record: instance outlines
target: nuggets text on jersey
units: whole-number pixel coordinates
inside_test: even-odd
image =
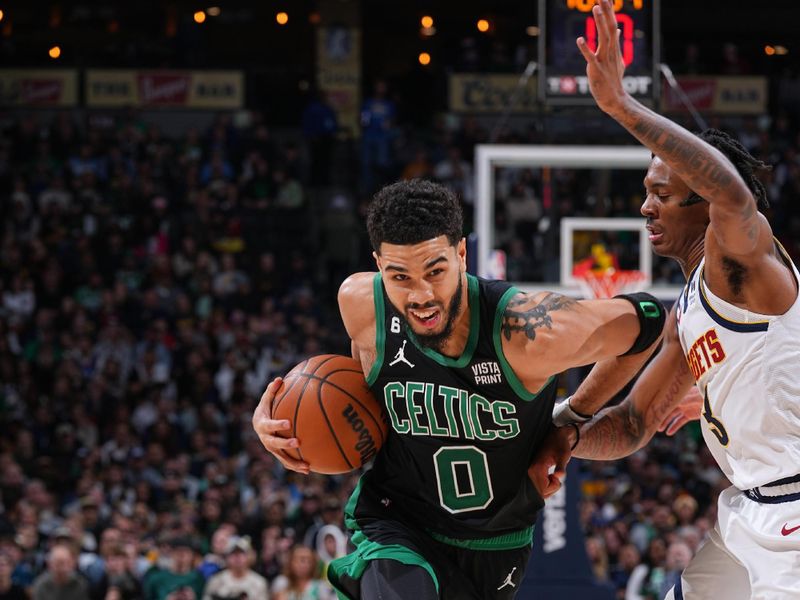
[[[713,327],[707,331],[696,339],[686,354],[686,359],[693,374],[696,381],[715,364],[719,364],[725,359],[726,355],[716,331]]]

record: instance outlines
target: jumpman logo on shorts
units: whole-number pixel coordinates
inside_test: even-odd
[[[397,352],[394,358],[389,364],[389,366],[393,366],[399,362],[405,362],[409,367],[414,368],[415,365],[411,363],[405,358],[404,353],[405,345],[406,347],[407,340],[403,340],[402,345]]]
[[[515,566],[507,576],[503,582],[496,590],[500,590],[507,586],[516,587],[515,583],[513,583],[512,579],[513,575],[517,568]]]

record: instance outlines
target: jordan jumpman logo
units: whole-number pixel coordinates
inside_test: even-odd
[[[507,586],[516,587],[512,580],[513,575],[517,568],[518,567],[514,567],[507,576],[501,585],[496,590],[500,590]]]
[[[404,351],[407,341],[408,340],[403,340],[402,346],[398,350],[393,360],[389,364],[389,366],[393,366],[399,362],[405,362],[409,367],[414,368],[415,365],[411,363],[406,359],[404,355]]]

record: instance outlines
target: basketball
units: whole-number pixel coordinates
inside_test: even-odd
[[[308,463],[311,471],[324,474],[345,473],[358,468],[373,458],[384,442],[387,430],[387,421],[380,405],[369,390],[359,363],[352,358],[338,355],[319,355],[297,364],[284,378],[284,383],[273,401],[272,414],[273,419],[289,419],[292,428],[279,434],[285,437],[296,437],[300,442],[300,448],[286,450],[290,455]]]

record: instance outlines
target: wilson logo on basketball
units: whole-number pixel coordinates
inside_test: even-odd
[[[370,432],[352,404],[348,404],[344,409],[342,414],[355,432],[358,433],[359,438],[355,448],[359,453],[363,464],[372,459],[377,452],[375,442]]]

